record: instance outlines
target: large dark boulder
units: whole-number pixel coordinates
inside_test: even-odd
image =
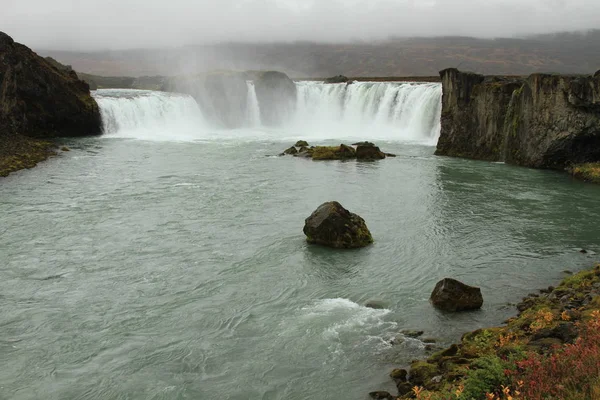
[[[63,66],[54,60],[50,61],[39,56],[27,47],[13,41],[13,39],[0,31],[0,136],[12,135],[16,133],[39,137],[66,136],[80,136],[101,133],[101,118],[99,108],[96,102],[91,96],[88,84],[78,78],[77,74],[69,66]]]
[[[369,143],[370,144],[359,144],[356,149],[356,158],[359,160],[371,161],[374,160],[385,159],[386,155],[381,151],[379,147]]]
[[[243,126],[247,123],[248,87],[245,74],[241,72],[227,71],[218,71],[209,73],[168,78],[162,86],[162,90],[192,95],[202,110],[204,116],[216,125],[226,128],[238,128]]]
[[[470,286],[451,278],[447,278],[438,282],[431,295],[431,301],[434,306],[445,311],[465,311],[479,309],[483,303],[483,297],[479,288]]]
[[[306,219],[303,231],[307,237],[307,242],[335,248],[358,248],[367,246],[373,242],[372,236],[363,219],[359,216],[350,212],[339,203],[334,201],[323,204]]]
[[[324,83],[332,84],[337,83],[347,83],[349,80],[350,79],[345,76],[341,75],[336,75],[338,76],[331,77],[324,80]]]
[[[284,73],[276,71],[269,71],[261,74],[255,81],[255,88],[260,110],[261,120],[264,125],[273,126],[277,126],[289,121],[293,116],[295,112],[297,100],[297,89],[295,83]]]

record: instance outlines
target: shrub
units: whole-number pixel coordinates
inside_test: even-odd
[[[540,400],[549,398],[578,400],[598,398],[600,391],[600,312],[595,310],[590,321],[581,327],[580,336],[574,344],[567,344],[548,355],[530,354],[528,358],[517,363],[518,369],[517,373],[513,375],[513,383],[523,381],[521,392],[527,400]]]
[[[498,388],[509,383],[511,379],[506,375],[506,370],[511,368],[511,363],[505,361],[496,356],[485,356],[475,361],[472,365],[473,369],[468,372],[467,378],[464,383],[464,390],[461,395],[461,400],[469,400],[473,399],[477,400],[485,398],[486,393],[493,392]]]

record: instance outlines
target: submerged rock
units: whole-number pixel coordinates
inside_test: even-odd
[[[385,303],[381,301],[373,300],[372,300],[365,303],[365,307],[373,309],[385,309],[386,307]]]
[[[307,237],[309,243],[321,245],[334,248],[344,248],[348,249],[366,247],[374,241],[364,219],[357,215],[348,211],[339,202],[334,201],[321,204],[305,221],[305,225],[303,231]]]
[[[435,307],[447,311],[463,311],[479,309],[483,303],[483,297],[479,288],[470,286],[451,278],[447,278],[438,282],[431,295],[431,301]]]
[[[414,330],[402,330],[401,333],[407,337],[413,338],[417,338],[423,335],[424,333],[424,331]]]

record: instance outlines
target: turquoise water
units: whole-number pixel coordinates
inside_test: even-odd
[[[444,344],[456,341],[465,330],[497,324],[515,312],[510,305],[528,293],[559,281],[565,269],[574,270],[592,265],[597,256],[580,254],[576,248],[598,249],[599,187],[571,180],[566,174],[433,156],[434,147],[390,141],[377,143],[399,156],[373,163],[312,161],[288,157],[270,157],[291,144],[277,140],[237,139],[176,142],[121,139],[108,136],[64,142],[73,149],[30,170],[20,171],[0,181],[0,275],[0,399],[366,399],[368,391],[395,389],[387,373],[427,354],[422,343],[414,339],[395,346],[388,342],[404,329],[421,329]],[[355,251],[338,251],[306,245],[302,231],[304,219],[322,202],[336,200],[365,219],[376,241],[372,247]],[[482,311],[455,315],[439,313],[427,301],[437,280],[451,276],[481,287],[485,301]],[[363,307],[368,300],[382,301],[387,309],[375,310]]]

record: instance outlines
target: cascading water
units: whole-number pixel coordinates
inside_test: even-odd
[[[207,125],[195,100],[191,96],[152,91],[139,90],[101,89],[92,93],[100,107],[104,134],[120,137],[127,137],[160,140],[186,139],[199,130],[206,128]]]
[[[245,116],[242,129],[227,130],[213,126],[203,117],[203,112],[193,98],[187,95],[149,91],[113,89],[96,91],[94,95],[101,109],[105,134],[113,136],[157,140],[175,140],[255,138],[288,140],[300,137],[314,141],[333,139],[348,140],[356,139],[369,140],[407,141],[434,145],[437,141],[440,129],[441,97],[441,84],[432,83],[358,82],[351,84],[325,84],[321,82],[298,82],[296,113],[282,127],[275,129],[262,128],[260,104],[253,81],[247,82],[247,94]]]
[[[364,139],[401,140],[423,142],[434,145],[439,136],[441,105],[441,85],[436,83],[389,83],[356,82],[352,84],[325,84],[317,82],[299,82],[298,87],[298,111],[293,125],[308,132],[302,137],[321,136],[336,138],[341,137],[352,137]]]
[[[260,109],[258,99],[256,93],[255,87],[253,82],[249,81],[247,83],[248,90],[247,103],[247,122],[250,127],[257,127],[261,125]]]

